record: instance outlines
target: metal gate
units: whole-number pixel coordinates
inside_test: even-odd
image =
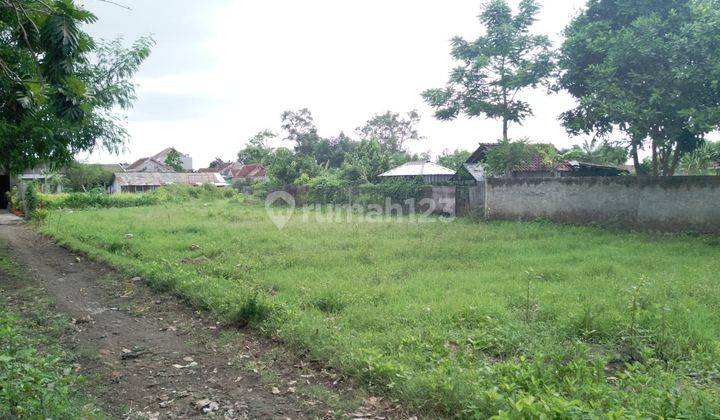
[[[456,196],[456,212],[457,216],[472,216],[485,217],[485,183],[483,182],[477,185],[457,187]]]

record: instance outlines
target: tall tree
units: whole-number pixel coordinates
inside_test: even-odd
[[[530,34],[530,29],[536,20],[539,7],[535,0],[521,0],[518,13],[514,14],[506,0],[492,0],[483,7],[479,18],[485,30],[485,34],[474,41],[469,41],[457,36],[452,41],[451,56],[462,64],[453,70],[447,87],[443,89],[430,89],[421,94],[429,105],[436,109],[435,117],[441,120],[452,120],[462,114],[468,117],[484,117],[502,120],[503,141],[508,141],[509,123],[520,123],[533,113],[530,105],[518,96],[526,88],[534,88],[546,81],[554,70],[554,64],[550,41],[546,36]]]
[[[70,0],[52,1],[22,0],[0,2],[0,150],[0,170],[17,173],[41,163],[56,167],[71,163],[76,152],[92,150],[99,144],[115,152],[128,136],[115,115],[117,108],[128,109],[135,98],[133,85],[129,82],[143,60],[148,56],[153,41],[148,38],[142,39],[128,49],[122,48],[119,42],[96,44],[91,37],[80,29],[82,25],[94,22],[96,17]]]
[[[316,146],[321,140],[316,128],[312,114],[306,107],[297,111],[284,111],[281,117],[282,123],[281,127],[286,133],[285,139],[295,143],[294,149],[296,153],[307,156],[313,156]]]
[[[720,33],[720,2],[716,0],[665,0],[651,1],[621,0],[591,0],[586,8],[566,29],[566,40],[562,47],[560,63],[562,71],[559,86],[577,98],[577,107],[561,115],[565,126],[572,133],[593,133],[605,135],[616,130],[624,132],[630,139],[628,146],[638,173],[643,173],[638,150],[649,146],[652,155],[651,174],[671,176],[675,173],[683,155],[693,151],[702,144],[706,134],[716,129],[720,123]]]
[[[383,149],[393,152],[403,152],[407,141],[422,139],[417,130],[416,126],[420,121],[420,117],[417,111],[413,110],[404,116],[388,111],[386,113],[375,115],[362,126],[356,129],[362,140],[368,141],[373,139],[377,140]]]
[[[322,139],[315,147],[314,155],[317,162],[324,167],[333,169],[340,168],[345,160],[347,154],[352,152],[356,148],[357,144],[342,131],[336,138]]]
[[[272,152],[268,145],[268,141],[276,137],[276,134],[269,130],[263,130],[255,135],[248,141],[247,146],[238,153],[238,162],[245,164],[261,163],[265,157],[266,157]]]

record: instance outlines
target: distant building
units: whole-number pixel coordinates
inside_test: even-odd
[[[631,172],[623,165],[598,164],[569,160],[561,160],[557,162],[549,162],[539,155],[534,155],[524,163],[517,166],[504,176],[512,178],[544,178],[567,177],[610,177],[630,174]],[[460,185],[476,185],[484,182],[487,176],[484,165],[487,153],[498,145],[497,143],[481,143],[479,147],[457,171],[452,181]]]
[[[423,180],[427,185],[449,183],[455,174],[455,171],[434,163],[425,161],[416,161],[407,163],[382,174],[378,176],[384,180],[400,179],[409,180],[416,179],[420,176]]]
[[[217,168],[203,168],[196,171],[199,173],[219,173],[227,182],[232,183],[239,181],[249,184],[268,180],[266,168],[260,164],[244,164],[233,162],[234,163],[229,163]]]
[[[186,185],[199,186],[207,184],[213,185],[217,187],[227,187],[228,183],[217,173],[174,173],[160,172],[156,173],[144,172],[126,172],[122,173],[114,173],[110,190],[111,193],[132,193],[152,191],[162,186],[175,185]]]
[[[192,158],[188,155],[179,152],[181,164],[184,171],[189,172],[193,171],[193,163]],[[150,158],[160,162],[165,163],[170,151],[175,149],[171,147],[167,148],[153,156],[150,157]]]
[[[176,172],[173,168],[161,161],[157,160],[153,158],[141,158],[124,168],[123,172],[130,172],[167,173]]]
[[[126,172],[126,171],[125,167],[130,165],[116,164],[96,164],[101,167],[105,170],[109,172],[114,173]]]

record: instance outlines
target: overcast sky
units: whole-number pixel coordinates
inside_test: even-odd
[[[128,42],[151,33],[158,43],[136,78],[139,100],[127,117],[131,136],[126,153],[116,157],[103,152],[78,157],[89,162],[129,162],[172,146],[193,157],[195,169],[206,166],[213,158],[234,159],[249,137],[265,128],[279,132],[280,114],[286,109],[310,108],[322,136],[333,136],[342,130],[354,137],[355,129],[377,112],[418,110],[423,118],[419,129],[426,140],[409,145],[413,152],[431,151],[435,156],[447,149],[474,149],[478,142],[496,141],[502,135],[499,121],[477,119],[446,122],[434,120],[433,111],[424,104],[419,94],[425,89],[444,86],[454,64],[449,55],[449,41],[455,34],[474,39],[482,30],[477,18],[482,0],[370,0],[358,1],[316,0],[265,0],[261,1],[223,0],[117,0],[131,10],[95,0],[84,0],[84,4],[100,18],[89,30],[95,37],[109,39],[121,36]],[[527,95],[536,113],[521,126],[511,126],[511,137],[527,137],[536,142],[551,142],[562,148],[583,140],[569,137],[556,119],[561,112],[572,107],[573,100],[564,94],[551,95],[540,89]],[[535,31],[550,35],[557,45],[561,40],[561,30],[584,5],[585,0],[545,0]]]

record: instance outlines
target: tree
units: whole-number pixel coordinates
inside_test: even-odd
[[[531,144],[526,140],[521,140],[517,141],[501,141],[496,147],[492,148],[486,153],[484,164],[487,173],[494,176],[504,176],[510,174],[513,170],[522,165],[529,163],[537,156],[546,164],[550,166],[554,165],[558,157],[557,151],[553,145],[547,144]]]
[[[152,40],[144,37],[128,49],[123,49],[119,42],[96,44],[80,27],[96,20],[95,16],[78,6],[71,0],[48,2],[38,0],[8,1],[0,3],[0,148],[4,151],[0,156],[0,170],[17,173],[41,163],[47,163],[52,169],[71,163],[76,152],[92,150],[99,145],[116,152],[128,135],[119,123],[115,112],[117,108],[128,109],[134,100],[134,86],[129,82],[143,60],[148,56]]]
[[[261,163],[271,152],[271,150],[266,143],[271,139],[275,138],[276,134],[269,130],[263,130],[252,137],[248,142],[247,146],[238,153],[238,162],[244,164],[248,164]]]
[[[354,151],[347,155],[342,170],[344,178],[355,183],[374,183],[378,181],[378,176],[391,168],[391,158],[390,154],[384,152],[379,142],[374,139],[361,141]]]
[[[472,154],[471,152],[463,150],[456,150],[451,153],[446,150],[438,159],[438,164],[447,168],[452,169],[457,169],[469,159]]]
[[[566,40],[562,47],[560,63],[562,71],[559,86],[577,98],[577,107],[562,114],[563,123],[570,133],[594,133],[602,137],[618,129],[629,138],[629,149],[638,173],[643,173],[638,151],[648,145],[651,151],[651,174],[673,176],[683,155],[696,149],[702,144],[706,134],[716,129],[720,123],[720,54],[720,3],[716,0],[670,0],[638,2],[634,0],[591,0],[587,7],[565,30]]]
[[[720,142],[707,142],[693,152],[685,154],[681,161],[680,168],[685,175],[720,175],[720,150]]]
[[[285,139],[295,143],[294,149],[296,153],[307,156],[313,156],[316,148],[321,139],[317,132],[311,112],[306,108],[296,111],[284,111],[281,117],[282,123],[281,127],[287,134]]]
[[[65,171],[65,185],[73,191],[80,192],[85,192],[97,188],[107,188],[112,182],[113,173],[105,169],[100,165],[94,165],[75,162],[69,165]]]
[[[227,163],[219,157],[217,157],[209,164],[209,168],[214,169],[218,169],[223,167],[228,164]]]
[[[474,41],[468,41],[456,36],[452,41],[451,56],[462,64],[451,73],[447,87],[443,89],[429,89],[422,94],[425,101],[436,110],[435,117],[441,120],[452,120],[463,114],[468,117],[483,117],[502,120],[503,141],[508,141],[509,123],[519,123],[532,114],[531,105],[517,97],[524,89],[536,87],[546,81],[553,71],[554,64],[550,41],[546,36],[530,34],[530,29],[536,20],[539,7],[535,0],[521,0],[518,13],[514,15],[506,0],[491,0],[482,10],[479,19],[487,32]]]
[[[575,145],[568,151],[563,154],[563,158],[569,160],[575,160],[588,163],[622,165],[626,163],[628,158],[628,153],[627,146],[619,142],[615,142],[606,140],[602,141],[594,137],[590,142],[586,141],[581,145]]]
[[[376,115],[366,122],[364,126],[358,128],[357,130],[362,140],[368,141],[372,139],[376,139],[384,150],[388,150],[392,152],[403,152],[406,142],[412,140],[419,140],[423,138],[418,134],[416,127],[420,120],[420,115],[414,110],[407,113],[405,117],[401,116],[400,114],[389,111],[383,114]]]
[[[181,155],[176,149],[172,148],[168,153],[164,162],[167,165],[177,172],[183,172],[184,170],[181,159]]]
[[[320,173],[320,167],[317,165],[312,157],[296,154],[285,148],[279,148],[271,153],[264,159],[263,164],[266,168],[269,178],[273,181],[280,185],[289,185],[293,183],[304,174],[309,177],[313,177]]]
[[[337,137],[328,139],[322,139],[315,145],[315,149],[313,154],[316,160],[320,165],[330,169],[335,169],[340,168],[346,159],[346,155],[355,150],[357,143],[353,142],[348,136],[341,132]]]

